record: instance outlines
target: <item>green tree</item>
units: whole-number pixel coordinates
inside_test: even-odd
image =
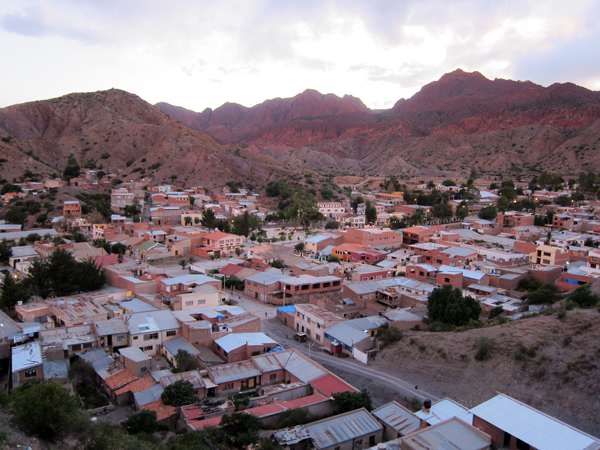
[[[482,310],[480,304],[470,296],[464,297],[461,289],[452,287],[451,285],[445,285],[441,288],[436,289],[429,295],[427,308],[430,321],[436,321],[455,326],[461,326],[465,325],[471,320],[478,320]]]
[[[506,211],[509,209],[510,205],[510,203],[506,196],[501,196],[499,200],[498,201],[498,209],[501,211]]]
[[[12,249],[10,245],[5,241],[7,240],[3,240],[1,241],[0,242],[0,262],[7,264],[9,260],[9,259],[12,255]]]
[[[34,294],[43,298],[44,299],[48,298],[51,292],[51,281],[49,271],[49,264],[41,260],[37,259],[33,261],[28,270],[27,282]]]
[[[230,233],[231,229],[231,226],[229,221],[227,220],[221,219],[216,221],[216,228],[220,231],[226,233]]]
[[[334,255],[329,255],[327,259],[327,262],[330,263],[339,263],[340,261],[339,257],[338,257]]]
[[[71,295],[79,291],[78,285],[79,275],[78,264],[71,253],[64,249],[60,248],[52,252],[48,259],[49,265],[48,272],[51,280],[53,293],[58,297]]]
[[[353,198],[350,203],[351,209],[355,212],[353,213],[357,214],[359,205],[363,203],[364,203],[364,201],[362,197],[358,196]]]
[[[402,332],[398,329],[394,327],[390,327],[389,323],[386,323],[380,327],[379,332],[377,336],[380,342],[382,349],[389,345],[397,342],[401,340],[403,336]]]
[[[294,220],[295,224],[294,229],[295,232],[299,221],[304,224],[308,223],[309,225],[312,220],[316,220],[322,218],[322,215],[319,211],[314,195],[305,190],[301,190],[295,196],[286,212],[286,217],[290,220]]]
[[[17,193],[21,192],[21,187],[19,186],[8,183],[7,184],[6,182],[0,191],[0,195],[3,195],[7,193]]]
[[[191,226],[192,222],[192,217],[188,216],[185,216],[184,221],[186,226]]]
[[[0,307],[4,309],[11,309],[20,301],[26,302],[30,297],[31,295],[25,280],[21,280],[17,281],[13,276],[6,276],[4,279],[0,292],[1,292],[0,301]]]
[[[90,257],[80,262],[76,263],[76,269],[78,276],[77,280],[78,290],[86,292],[89,291],[101,289],[106,283],[106,275],[104,270],[101,266],[97,265],[93,259]]]
[[[335,229],[339,229],[339,222],[338,222],[334,220],[329,220],[331,221],[327,221],[325,225],[325,229],[330,230]]]
[[[143,433],[150,434],[156,431],[159,427],[157,420],[157,416],[155,411],[141,410],[141,411],[128,417],[123,423],[123,426],[129,434],[139,434]]]
[[[235,413],[223,415],[220,424],[220,426],[229,438],[234,447],[239,448],[243,448],[258,441],[258,432],[261,428],[261,422],[256,416],[242,412],[233,412]]]
[[[306,424],[311,421],[310,416],[307,409],[299,408],[295,408],[287,410],[280,414],[278,424],[278,428],[292,428],[298,425]]]
[[[597,294],[592,293],[590,285],[588,284],[579,287],[568,296],[567,301],[568,303],[572,303],[578,307],[583,308],[590,308],[595,307],[599,302],[599,298]]]
[[[165,388],[161,396],[162,401],[165,405],[176,406],[185,406],[196,402],[199,398],[194,394],[193,385],[189,381],[183,380],[179,380]]]
[[[85,414],[80,408],[76,399],[70,395],[69,391],[58,383],[51,381],[36,383],[28,383],[11,392],[13,412],[13,420],[18,427],[28,435],[52,441],[68,434],[76,428],[85,418]]]
[[[255,230],[260,228],[261,221],[257,216],[249,214],[246,210],[243,215],[237,216],[233,219],[233,224],[232,229],[234,234],[247,237]]]
[[[111,245],[104,239],[94,239],[92,242],[92,246],[96,248],[104,248],[107,253],[107,254],[111,254]]]
[[[469,215],[469,210],[467,202],[463,200],[459,206],[457,206],[456,212],[455,214],[458,219],[462,221],[463,220]]]
[[[141,212],[140,206],[136,203],[128,205],[126,205],[123,209],[123,211],[126,217],[133,217],[139,215]]]
[[[13,206],[6,212],[5,219],[7,223],[24,225],[27,219],[27,214],[24,209],[18,206]]]
[[[80,168],[72,152],[68,158],[67,164],[64,170],[63,174],[63,178],[65,181],[69,181],[73,178],[77,178],[80,174]]]
[[[201,222],[202,225],[210,230],[216,228],[217,222],[214,212],[212,209],[209,208],[204,211],[202,215]]]
[[[152,441],[152,437],[145,433],[138,435],[129,435],[123,427],[106,422],[99,421],[87,429],[85,436],[85,450],[158,450],[163,448]],[[210,450],[208,446],[204,446],[201,450]],[[158,429],[162,428],[160,423]],[[193,447],[188,450],[195,450]]]
[[[373,410],[371,397],[368,390],[364,389],[359,392],[339,392],[333,394],[334,404],[337,414],[341,414],[346,412],[355,410],[364,407],[369,411]]]
[[[470,179],[475,180],[476,180],[478,176],[477,172],[475,168],[472,168],[472,170],[470,174]]]
[[[437,218],[445,219],[449,219],[453,216],[453,212],[452,207],[449,203],[445,202],[439,204],[437,204],[432,207],[432,215]]]
[[[366,201],[365,215],[365,219],[366,223],[371,224],[375,224],[377,221],[377,212],[376,207],[371,205],[370,201]]]
[[[124,255],[127,250],[127,246],[121,243],[116,243],[111,246],[109,254],[119,254]]]
[[[298,242],[294,247],[294,248],[297,252],[301,252],[303,251],[305,247],[305,243],[303,242]]]
[[[495,207],[491,205],[481,209],[479,213],[479,218],[491,221],[497,218],[497,212]]]

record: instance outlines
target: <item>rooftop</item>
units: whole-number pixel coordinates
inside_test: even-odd
[[[41,347],[39,342],[30,342],[30,343],[12,348],[12,371],[13,373],[32,368],[42,364],[42,356]]]
[[[230,352],[245,345],[252,346],[259,346],[271,344],[276,346],[278,343],[263,333],[258,332],[256,333],[232,333],[216,340],[215,339],[215,344],[222,348],[225,352]]]
[[[485,434],[477,429],[456,418],[453,418],[446,421],[413,433],[412,435],[403,438],[403,442],[411,446],[411,448],[417,448],[422,450],[458,449],[465,450],[486,450],[490,448],[491,441],[490,436]],[[572,448],[570,447],[555,447],[558,448]]]
[[[421,422],[419,418],[415,416],[412,412],[403,407],[395,401],[393,401],[372,411],[372,415],[376,417],[382,422],[390,426],[397,432],[403,436],[418,430],[421,428]]]
[[[374,433],[383,428],[368,412],[365,408],[360,409],[326,419],[308,424],[304,426],[314,444],[314,448],[318,449],[332,446],[355,439],[356,438]]]

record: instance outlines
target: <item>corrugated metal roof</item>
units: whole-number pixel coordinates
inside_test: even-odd
[[[195,390],[206,386],[199,372],[195,370],[190,371],[169,375],[160,378],[160,382],[163,387],[166,387],[176,382],[181,380],[190,382]]]
[[[162,377],[173,375],[171,371],[167,369],[162,369],[164,370],[160,370],[151,372],[151,375],[154,380],[158,382],[159,382]]]
[[[366,339],[371,339],[370,335],[344,322],[341,322],[331,327],[324,331],[325,334],[339,341],[348,346],[354,347],[358,343]]]
[[[364,408],[307,425],[304,426],[308,432],[316,449],[328,447],[374,433],[383,428]]]
[[[285,277],[280,279],[279,281],[286,284],[296,286],[310,284],[326,283],[327,282],[341,281],[341,278],[332,276],[324,276],[316,277],[311,275],[304,274],[294,277]]]
[[[142,300],[135,298],[127,301],[119,302],[119,306],[132,312],[132,313],[136,313],[148,311],[156,311],[159,309],[154,306]]]
[[[376,329],[389,322],[385,317],[379,316],[370,316],[368,317],[360,318],[346,321],[347,324],[352,326],[357,329],[362,331],[365,330],[371,330]]]
[[[277,283],[280,280],[289,276],[286,274],[282,274],[280,269],[270,269],[266,271],[246,278],[247,281],[251,281],[263,285],[269,285]]]
[[[278,343],[263,333],[258,332],[256,333],[232,333],[214,341],[216,345],[217,345],[227,352],[230,352],[245,345],[258,346],[269,344],[277,345]]]
[[[396,310],[392,310],[384,313],[384,316],[391,321],[419,321],[422,319],[415,314],[414,314],[407,310],[401,309]]]
[[[200,285],[205,283],[219,281],[215,279],[204,275],[197,274],[193,275],[187,275],[166,279],[161,280],[162,283],[166,285],[173,285],[182,284],[187,286],[195,284],[196,285]]]
[[[128,333],[128,329],[125,323],[122,319],[118,318],[114,318],[107,320],[97,321],[93,323],[96,329],[98,336],[104,336],[118,334],[124,334]]]
[[[404,408],[396,402],[391,402],[372,411],[372,414],[385,424],[387,424],[403,436],[418,430],[421,428],[421,422],[419,418],[415,416],[412,412]]]
[[[279,360],[279,361],[285,369],[287,371],[293,375],[301,381],[306,383],[322,376],[326,374],[326,372],[319,368],[311,361],[305,358],[292,350],[291,357],[288,352],[281,352],[273,354],[274,357]]]
[[[175,356],[179,350],[183,350],[191,355],[195,355],[199,352],[187,341],[182,337],[180,337],[165,343],[163,345],[171,354],[171,355]]]
[[[408,437],[404,437],[402,441],[417,449],[428,450],[455,449],[466,450],[480,450],[489,449],[490,443],[490,439],[485,439],[468,426],[455,419],[450,420],[424,429]],[[555,450],[562,448],[572,448],[570,447],[556,447]]]
[[[159,384],[151,387],[140,392],[134,393],[135,400],[139,406],[149,404],[156,401],[160,399],[162,394],[164,390],[163,386]]]
[[[565,424],[503,394],[500,394],[470,410],[471,413],[539,450],[554,450],[558,449],[581,450],[595,450],[600,449],[600,441],[570,426]]]
[[[453,417],[457,417],[472,426],[473,420],[473,415],[468,410],[468,409],[451,400],[446,398],[432,405],[429,414],[424,413],[422,410],[415,413],[416,416],[426,421],[431,426],[449,419]]]
[[[220,384],[240,380],[249,378],[261,375],[261,371],[255,367],[251,361],[244,361],[235,363],[225,364],[208,368],[208,373],[211,378],[216,384]]]

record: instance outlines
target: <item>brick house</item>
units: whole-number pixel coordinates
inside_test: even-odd
[[[219,249],[222,254],[229,254],[234,253],[236,248],[240,248],[244,243],[247,239],[245,237],[218,231],[216,231],[203,236],[203,245]]]
[[[81,217],[82,213],[81,210],[81,206],[79,202],[79,201],[74,200],[76,201],[65,201],[63,204],[63,216],[67,217]]]

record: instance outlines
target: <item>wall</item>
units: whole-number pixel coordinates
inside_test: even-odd
[[[502,430],[494,426],[486,421],[475,415],[473,417],[473,426],[486,433],[490,435],[493,443],[498,446],[502,447],[504,439],[505,432]],[[511,450],[514,449],[511,445]],[[514,448],[516,450],[516,445]]]

